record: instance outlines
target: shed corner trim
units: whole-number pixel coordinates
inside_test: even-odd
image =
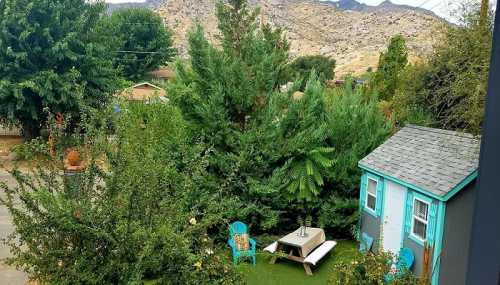
[[[477,169],[474,171],[465,178],[458,184],[449,192],[445,195],[443,201],[447,201],[452,198],[456,194],[470,183],[475,179],[478,177],[478,171]]]

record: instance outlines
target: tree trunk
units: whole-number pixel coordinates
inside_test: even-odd
[[[31,122],[23,122],[22,125],[22,134],[23,138],[25,141],[29,141],[36,138],[40,136],[40,125],[35,122],[29,121]]]

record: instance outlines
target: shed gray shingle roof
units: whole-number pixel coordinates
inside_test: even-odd
[[[367,156],[359,162],[359,166],[371,169],[415,186],[438,196],[442,197],[447,194],[478,168],[480,143],[478,138],[468,134],[444,130],[414,126],[407,126],[398,132]]]

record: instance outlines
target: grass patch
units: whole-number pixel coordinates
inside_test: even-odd
[[[333,273],[333,266],[341,262],[349,262],[358,254],[356,241],[340,241],[330,254],[325,257],[322,262],[313,268],[313,276],[307,276],[301,264],[295,262],[282,259],[278,260],[276,264],[269,264],[269,255],[261,252],[257,253],[257,263],[255,267],[247,262],[241,264],[239,268],[245,276],[248,285],[264,285],[268,284],[279,285],[327,284]]]

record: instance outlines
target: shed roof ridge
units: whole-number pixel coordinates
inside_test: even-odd
[[[420,126],[411,124],[407,124],[403,129],[406,128],[410,128],[427,132],[443,135],[447,135],[459,137],[474,140],[480,140],[481,136],[477,136],[466,132],[462,132],[449,130],[439,129],[428,127]]]

